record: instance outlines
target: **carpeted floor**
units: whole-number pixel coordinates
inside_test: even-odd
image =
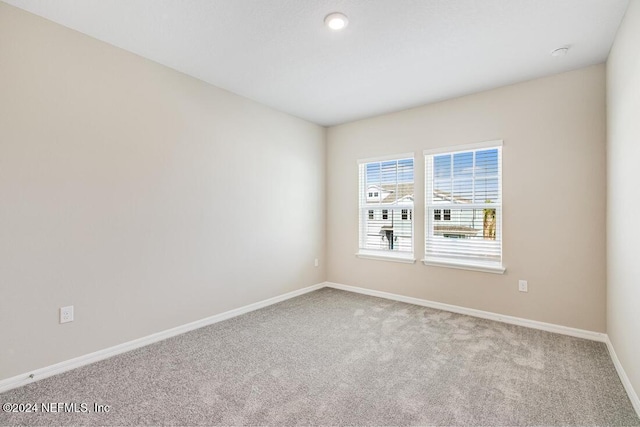
[[[152,425],[511,425],[613,425],[636,426],[640,424],[609,357],[604,344],[332,289],[324,289],[284,302],[1,394],[0,403],[64,402],[87,403],[87,413],[0,413],[0,425]],[[93,412],[94,403],[111,406],[108,413]]]

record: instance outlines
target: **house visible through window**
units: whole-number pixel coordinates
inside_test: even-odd
[[[501,162],[502,150],[502,141],[463,146],[459,149],[425,151],[426,205],[425,256],[425,264],[447,264],[479,266],[482,271],[503,272],[502,261],[502,200],[501,196],[502,180]]]
[[[359,160],[360,210],[359,247],[358,255],[365,257],[388,257],[413,263],[413,226],[412,215],[414,199],[414,160],[412,154],[380,160]]]

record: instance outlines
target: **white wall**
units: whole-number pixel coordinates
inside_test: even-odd
[[[605,330],[605,66],[596,66],[421,107],[330,128],[328,132],[328,167],[327,248],[329,281],[600,332]],[[507,271],[502,275],[424,266],[420,263],[406,264],[358,258],[354,256],[358,249],[358,159],[413,152],[416,156],[415,239],[416,259],[424,256],[424,149],[459,145],[497,139],[503,139],[503,199],[504,261]],[[518,279],[529,280],[529,293],[518,293]]]
[[[607,163],[607,331],[619,359],[637,395],[640,391],[640,227],[636,214],[640,211],[640,116],[640,0],[630,1],[628,10],[618,33],[607,63],[607,116],[608,130]]]
[[[0,379],[12,376],[324,281],[325,130],[317,125],[283,114],[0,2],[0,336]],[[58,325],[58,307],[75,305],[76,322]],[[317,256],[322,267],[313,268]]]

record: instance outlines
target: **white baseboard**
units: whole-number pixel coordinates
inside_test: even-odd
[[[247,313],[271,305],[323,288],[325,282],[314,285],[231,310],[193,322],[153,334],[98,351],[81,356],[23,374],[8,378],[0,381],[0,393],[58,374],[105,359],[129,351],[181,334]]]
[[[606,343],[609,353],[618,374],[620,379],[635,410],[640,418],[640,399],[638,395],[634,389],[627,375],[618,358],[614,348],[608,336],[607,335]]]
[[[380,291],[340,284],[336,283],[326,282],[327,287],[393,300],[436,309],[497,321],[560,334],[601,342],[606,342],[608,338],[606,334],[559,325],[505,315],[474,309],[416,298]]]

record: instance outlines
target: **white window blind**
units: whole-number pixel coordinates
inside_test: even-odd
[[[414,252],[413,235],[414,231],[413,220],[414,194],[414,160],[412,155],[402,155],[395,158],[379,160],[359,160],[359,254],[402,256],[412,257]]]
[[[425,232],[425,261],[477,264],[491,266],[502,266],[502,172],[501,168],[502,144],[500,140],[475,146],[447,152],[440,150],[435,153],[425,151]]]

